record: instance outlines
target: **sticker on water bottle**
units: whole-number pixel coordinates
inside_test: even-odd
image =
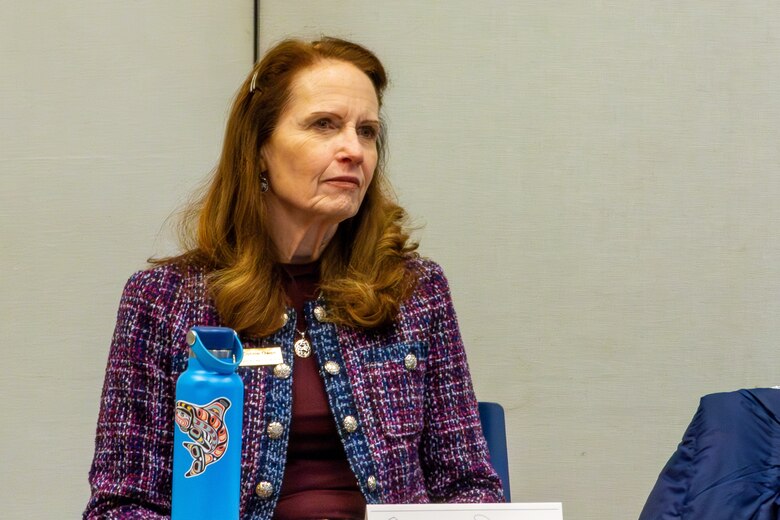
[[[225,413],[231,405],[230,400],[225,397],[220,397],[205,405],[199,405],[180,400],[176,401],[175,414],[175,421],[180,430],[188,436],[193,442],[186,442],[182,443],[193,459],[190,469],[185,473],[184,477],[194,477],[203,473],[209,465],[221,459],[228,447],[228,429],[224,419]]]

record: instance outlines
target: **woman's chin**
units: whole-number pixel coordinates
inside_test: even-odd
[[[360,207],[360,204],[351,200],[347,201],[344,200],[340,201],[334,201],[334,204],[330,204],[326,207],[320,209],[320,214],[324,216],[327,220],[335,222],[341,222],[356,215]]]

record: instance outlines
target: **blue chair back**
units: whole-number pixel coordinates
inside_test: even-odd
[[[503,408],[500,404],[491,402],[479,402],[478,407],[483,430],[487,442],[492,464],[499,476],[503,485],[506,502],[511,502],[508,460],[506,437],[505,415]]]

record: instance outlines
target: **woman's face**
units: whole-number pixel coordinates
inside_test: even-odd
[[[332,60],[326,60],[298,73],[292,84],[290,102],[281,115],[274,131],[262,152],[270,188],[266,195],[272,219],[284,218],[295,224],[308,225],[322,222],[327,224],[338,223],[356,214],[374,174],[377,162],[377,139],[379,132],[378,102],[374,87],[367,75],[350,63]]]

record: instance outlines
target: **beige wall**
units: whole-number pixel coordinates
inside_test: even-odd
[[[518,501],[563,500],[566,519],[591,520],[636,518],[662,466],[678,442],[703,393],[778,384],[780,321],[780,46],[780,8],[770,1],[451,1],[338,2],[262,0],[259,37],[263,47],[287,33],[312,36],[324,32],[356,39],[373,48],[384,59],[393,80],[386,107],[390,130],[391,173],[401,201],[425,228],[420,235],[424,252],[443,264],[451,281],[479,397],[504,403],[509,419],[513,496]]]
[[[12,519],[78,518],[88,499],[87,473],[91,460],[102,377],[121,288],[129,274],[144,265],[146,257],[171,247],[160,227],[195,184],[209,172],[218,156],[228,101],[253,61],[253,5],[251,1],[135,1],[131,2],[2,0],[0,13],[0,312],[2,356],[0,387],[3,405],[0,489],[1,517]]]

